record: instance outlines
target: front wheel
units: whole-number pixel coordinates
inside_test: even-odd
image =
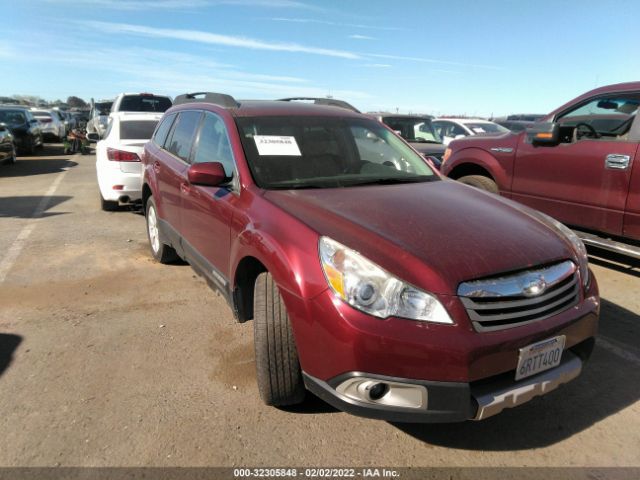
[[[295,343],[287,311],[277,286],[272,277],[267,271],[259,275],[256,281],[254,289],[254,338],[258,389],[261,397],[266,405],[283,406],[296,404],[303,401],[305,394],[305,389]]]
[[[147,232],[149,243],[153,257],[159,262],[165,264],[174,262],[178,259],[178,255],[173,248],[163,243],[160,235],[159,220],[157,213],[157,209],[152,196],[147,201],[145,215],[146,213]]]
[[[490,178],[485,176],[479,175],[467,175],[469,176],[464,176],[458,179],[459,182],[487,191],[491,193],[498,194],[499,190],[497,184]]]

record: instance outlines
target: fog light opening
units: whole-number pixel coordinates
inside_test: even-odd
[[[389,391],[389,386],[385,383],[376,383],[367,387],[368,393],[369,398],[374,401],[377,401],[384,397]]]

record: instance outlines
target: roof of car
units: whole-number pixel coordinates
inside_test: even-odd
[[[364,115],[357,113],[345,108],[334,106],[319,105],[307,103],[291,101],[267,100],[243,100],[238,102],[238,106],[225,108],[234,116],[240,117],[275,116],[318,116],[351,117],[362,118]],[[202,102],[185,103],[172,107],[171,111],[196,108],[201,109],[206,106],[220,106],[213,103]]]

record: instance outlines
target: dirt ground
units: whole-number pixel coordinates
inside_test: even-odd
[[[462,467],[467,466],[640,466],[640,264],[601,252],[593,252],[592,267],[600,285],[603,307],[598,345],[581,378],[546,396],[482,422],[445,425],[394,424],[342,414],[313,397],[300,407],[285,409],[268,408],[260,402],[255,383],[251,324],[235,324],[228,306],[186,265],[163,266],[153,261],[148,250],[143,216],[129,211],[108,213],[100,211],[93,156],[62,156],[60,147],[49,146],[36,157],[18,159],[17,164],[0,166],[0,466],[402,466]]]

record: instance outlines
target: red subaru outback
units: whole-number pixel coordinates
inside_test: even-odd
[[[383,124],[344,108],[279,101],[238,101],[221,94],[181,95],[164,116],[144,153],[144,201],[151,251],[163,263],[181,257],[223,294],[239,322],[253,320],[259,393],[268,405],[285,405],[301,402],[307,389],[337,408],[357,415],[406,422],[445,422],[482,419],[541,395],[578,376],[593,347],[599,312],[598,292],[582,242],[567,228],[541,213],[471,187],[443,179],[418,153]]]

